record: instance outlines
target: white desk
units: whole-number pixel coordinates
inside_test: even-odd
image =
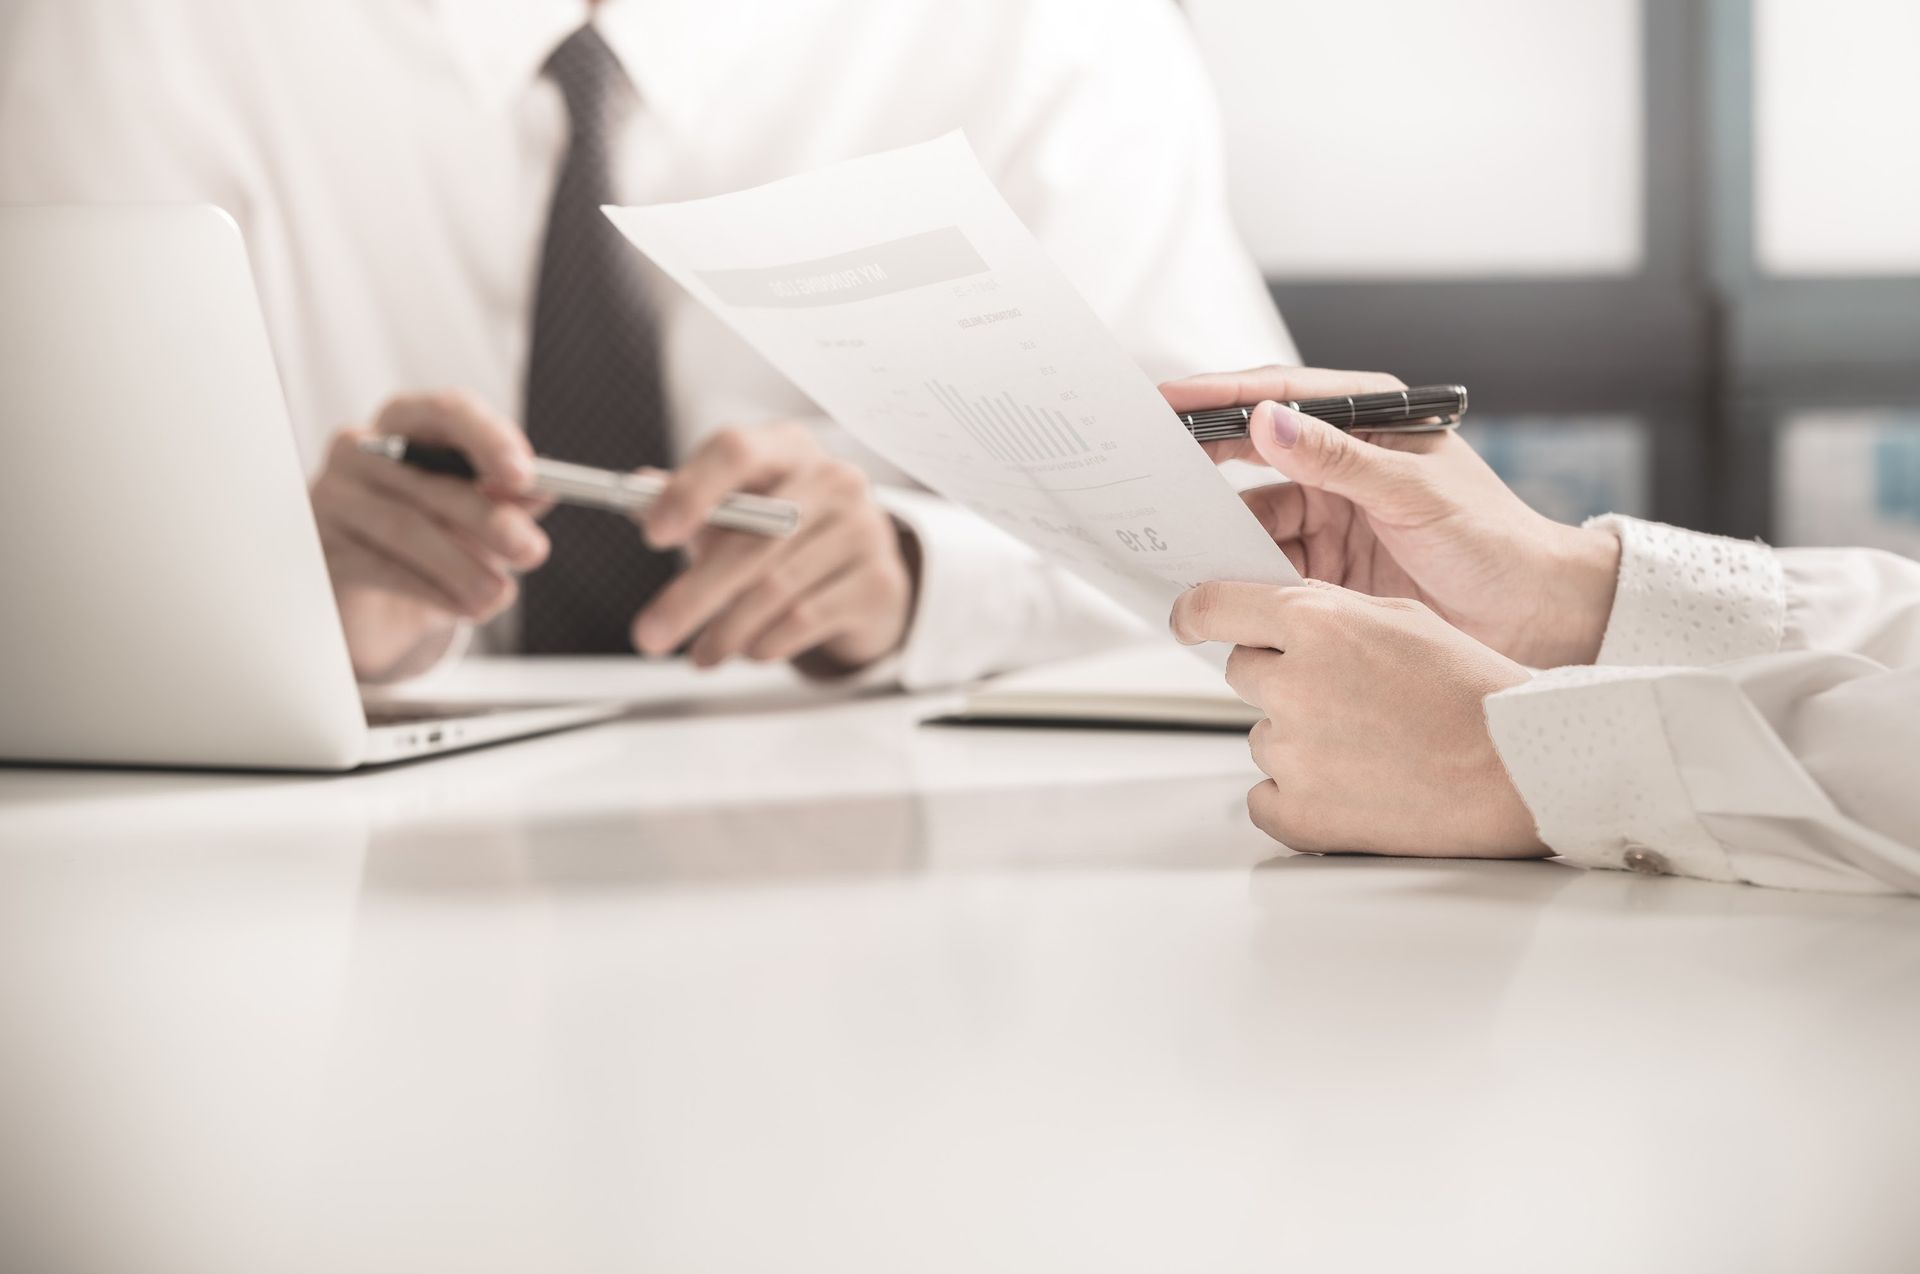
[[[817,703],[780,673],[723,678],[697,710],[682,672],[632,666],[620,676],[657,716],[344,779],[0,769],[0,1268],[17,1274],[700,1272],[1535,1270],[1845,1271],[1920,1267],[1920,902],[1792,894],[1521,865],[1289,858],[1244,824],[1242,794],[1254,777],[1237,736],[915,728],[926,703],[891,697]],[[542,688],[498,666],[463,673],[467,690]],[[603,680],[555,666],[544,684]]]

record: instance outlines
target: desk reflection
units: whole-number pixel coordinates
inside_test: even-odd
[[[1245,821],[1246,752],[1240,739],[914,732],[909,701],[873,700],[780,715],[627,723],[401,770],[319,781],[0,775],[0,1269],[235,1272],[983,1269],[1040,1251],[1052,1270],[1416,1267],[1431,1233],[1468,1252],[1537,1252],[1614,1217],[1588,1268],[1637,1268],[1681,1234],[1737,1234],[1754,1198],[1796,1199],[1757,1251],[1680,1253],[1696,1268],[1863,1268],[1905,1220],[1920,1121],[1904,1068],[1920,1048],[1920,900],[1792,894],[1528,864],[1288,857]],[[1643,1197],[1675,1171],[1688,1180],[1688,1226]]]
[[[1231,775],[1210,781],[1190,779],[985,791],[923,792],[640,806],[586,813],[551,810],[479,817],[450,814],[378,830],[371,835],[365,881],[367,891],[449,900],[468,895],[736,886],[749,887],[984,869],[1192,870],[1251,865],[1275,848],[1244,817],[1245,778]]]

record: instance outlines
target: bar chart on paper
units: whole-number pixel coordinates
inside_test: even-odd
[[[1009,394],[968,396],[955,386],[930,379],[923,386],[944,411],[986,454],[1003,463],[1020,464],[1069,459],[1092,452],[1087,440],[1068,417],[1056,409],[1020,403]]]

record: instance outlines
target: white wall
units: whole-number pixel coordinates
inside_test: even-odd
[[[1187,0],[1223,102],[1236,215],[1258,258],[1271,274],[1290,277],[1622,274],[1637,270],[1642,254],[1640,0]]]

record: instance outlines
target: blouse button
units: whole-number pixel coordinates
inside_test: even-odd
[[[1639,873],[1653,875],[1662,875],[1669,874],[1671,870],[1670,865],[1664,855],[1643,845],[1630,842],[1623,857],[1623,864],[1628,870]]]

